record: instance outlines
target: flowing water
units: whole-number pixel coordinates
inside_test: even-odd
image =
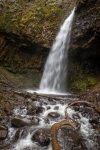
[[[57,35],[52,47],[49,55],[46,62],[43,74],[40,85],[40,91],[42,91],[46,93],[49,92],[59,92],[61,93],[66,91],[66,86],[67,70],[67,64],[68,52],[70,39],[71,31],[72,24],[75,10],[75,7],[69,16],[65,21],[61,27],[60,30]]]

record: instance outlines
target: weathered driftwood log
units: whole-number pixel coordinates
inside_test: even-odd
[[[79,104],[85,104],[89,105],[89,106],[94,108],[96,111],[100,113],[100,111],[99,107],[95,104],[91,102],[85,101],[76,100],[76,101],[71,102],[66,108],[66,109],[72,106]]]
[[[75,130],[76,130],[80,127],[78,127],[72,122],[67,121],[69,120],[63,120],[63,121],[53,124],[53,126],[51,128],[52,142],[52,144],[53,150],[61,150],[61,149],[58,143],[57,136],[57,132],[61,127],[65,125],[69,125],[71,127]]]
[[[77,100],[75,101],[74,101],[67,105],[69,106],[66,107],[65,114],[65,118],[69,120],[70,120],[70,118],[68,114],[67,109],[72,106],[79,104],[83,104],[88,105],[93,108],[95,109],[95,112],[96,110],[99,114],[100,112],[100,111],[99,107],[95,104],[91,102],[83,101]],[[90,111],[92,112],[90,113],[94,113],[94,111]]]

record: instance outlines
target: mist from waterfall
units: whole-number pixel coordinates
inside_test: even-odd
[[[40,84],[40,91],[47,92],[53,93],[52,92],[56,93],[61,92],[59,93],[66,92],[66,87],[67,71],[67,67],[68,51],[69,47],[70,39],[72,24],[74,16],[75,8],[74,8],[69,16],[64,22],[62,26],[61,25],[60,30],[57,35],[54,42],[49,55],[46,62],[44,69],[43,75]]]

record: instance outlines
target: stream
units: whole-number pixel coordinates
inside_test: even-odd
[[[23,106],[19,106],[15,107],[12,111],[12,117],[11,115],[8,124],[6,118],[3,120],[2,124],[6,124],[9,127],[8,132],[8,136],[4,142],[8,141],[11,145],[6,148],[6,150],[52,150],[52,142],[51,128],[54,124],[62,121],[65,120],[65,112],[68,105],[70,103],[77,100],[76,98],[70,98],[73,96],[69,95],[60,96],[56,95],[53,95],[53,98],[48,98],[41,96],[38,97],[37,100],[32,101],[30,98],[27,103],[26,101]],[[90,120],[94,120],[94,116],[96,119],[97,115],[98,114],[93,114],[92,111],[87,111],[84,109],[84,105],[76,105],[76,106],[71,108],[69,107],[67,110],[71,122],[78,122],[80,125],[79,129],[77,130],[72,129],[71,126],[65,125],[60,128],[57,133],[57,137],[59,146],[60,146],[61,150],[91,150],[99,150],[100,148],[100,133],[95,130],[90,122]],[[12,123],[13,118],[17,118],[26,122],[33,121],[33,124],[30,124],[23,127],[18,128],[18,124],[19,122]],[[33,112],[29,112],[29,106],[35,106],[35,107],[37,111],[31,110]],[[89,106],[87,104],[85,108],[91,109],[95,109]],[[79,108],[78,109],[74,108],[77,106]],[[58,100],[55,98],[58,98],[62,100]],[[98,121],[100,121],[100,117],[98,115],[99,119]],[[33,140],[32,137],[36,137]],[[38,131],[40,130],[39,134],[38,135]],[[41,129],[43,130],[41,133]],[[21,129],[23,130],[18,130]]]

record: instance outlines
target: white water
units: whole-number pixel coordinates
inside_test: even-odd
[[[49,55],[46,62],[43,74],[40,85],[40,91],[47,93],[49,92],[56,93],[60,92],[61,93],[66,91],[66,87],[67,69],[67,61],[69,45],[70,40],[71,30],[73,20],[75,9],[75,7],[73,10],[67,19],[66,19],[61,27],[59,32],[54,42]]]

